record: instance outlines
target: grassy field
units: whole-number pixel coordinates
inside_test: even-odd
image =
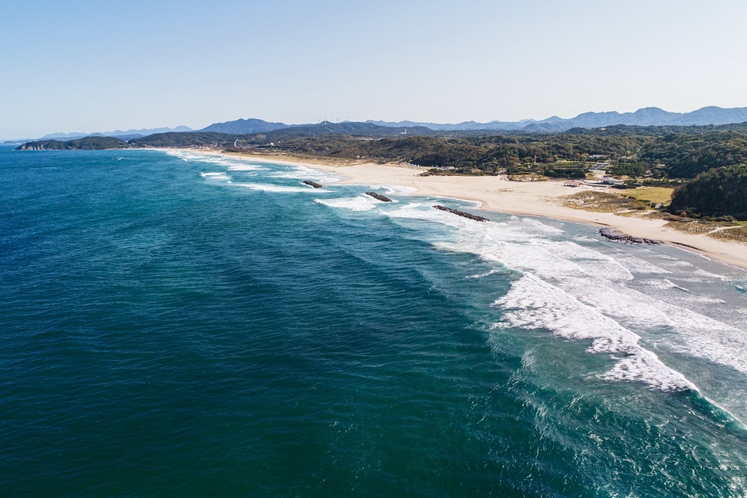
[[[646,201],[664,204],[669,204],[673,188],[657,187],[646,187],[644,188],[640,188],[628,190],[625,190],[623,195],[627,196],[631,196],[638,200]]]
[[[616,194],[604,192],[592,191],[583,191],[574,194],[562,197],[562,202],[564,206],[574,209],[597,212],[617,213],[631,211],[643,211],[647,209],[648,205],[636,200]]]

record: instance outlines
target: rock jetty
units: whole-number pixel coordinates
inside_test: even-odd
[[[314,188],[324,188],[323,185],[320,184],[312,181],[306,180],[302,182],[304,183],[303,184],[310,186]]]
[[[603,237],[611,241],[627,244],[639,244],[660,245],[662,242],[658,240],[652,239],[632,237],[632,236],[625,234],[609,228],[599,228],[599,234]]]
[[[389,198],[383,195],[373,192],[366,192],[366,195],[368,195],[380,201],[385,202],[392,202],[392,199]]]
[[[465,212],[439,205],[434,206],[434,208],[454,214],[463,217],[476,221],[482,222],[486,222],[490,220],[489,219],[475,215]]]

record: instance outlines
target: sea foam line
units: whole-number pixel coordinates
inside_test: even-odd
[[[602,337],[590,337],[581,319],[570,322],[561,320],[563,313],[579,318],[585,317],[594,323],[613,332],[611,355],[627,354],[626,359],[617,358],[617,367],[601,376],[608,380],[639,380],[651,386],[667,390],[695,387],[684,376],[664,365],[656,355],[638,344],[639,337],[631,330],[631,326],[665,339],[674,350],[689,356],[702,358],[747,373],[747,332],[699,313],[690,308],[720,301],[689,294],[679,298],[682,304],[676,305],[629,287],[638,281],[631,271],[664,276],[673,272],[631,256],[616,258],[572,241],[551,239],[555,235],[564,232],[533,219],[511,217],[509,221],[477,224],[425,209],[425,205],[412,204],[384,213],[395,219],[421,219],[449,225],[456,230],[450,241],[439,240],[432,243],[445,250],[475,254],[485,261],[497,263],[532,276],[535,281],[543,282],[555,290],[556,299],[538,307],[533,300],[512,300],[514,325],[524,324],[527,328],[546,321],[547,329],[565,337],[586,337],[596,341],[591,351],[604,352]],[[707,272],[686,263],[700,277],[723,281],[725,277]],[[524,316],[520,312],[522,302],[531,307]],[[516,287],[507,299],[511,298],[524,287]],[[557,297],[558,292],[564,293],[570,301]],[[498,305],[509,303],[499,300]]]
[[[587,352],[597,354],[604,353],[612,355],[616,362],[612,369],[597,376],[604,380],[641,382],[653,388],[663,391],[698,390],[695,386],[680,373],[664,365],[655,354],[639,345],[640,336],[625,328],[615,321],[579,301],[562,290],[528,273],[513,284],[510,291],[493,304],[507,310],[497,325],[502,328],[515,327],[527,329],[545,329],[562,338],[577,340],[592,340]]]
[[[322,199],[316,199],[315,202],[334,208],[346,209],[352,211],[369,211],[375,209],[380,202],[376,201],[372,198],[366,195],[362,195],[352,198],[341,198],[320,200]]]
[[[249,189],[269,192],[282,193],[328,193],[328,190],[307,188],[303,187],[295,187],[271,184],[257,183],[234,183],[235,186],[243,187]]]

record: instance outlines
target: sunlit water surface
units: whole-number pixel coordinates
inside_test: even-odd
[[[148,151],[18,152],[4,146],[0,151],[0,477],[6,496],[239,495],[274,496],[593,496],[746,496],[747,484],[747,276],[743,271],[672,247],[618,245],[601,240],[592,227],[548,220],[481,212],[493,221],[482,224],[431,208],[436,203],[479,212],[474,204],[413,196],[396,186],[335,185],[341,178],[315,170],[192,153]],[[395,199],[381,204],[363,193],[372,189]],[[316,190],[300,183],[307,178],[327,186]]]

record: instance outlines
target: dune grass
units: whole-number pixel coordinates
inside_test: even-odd
[[[638,200],[659,203],[666,205],[671,201],[671,196],[674,189],[673,188],[659,187],[644,187],[624,191],[624,195],[633,197]]]

